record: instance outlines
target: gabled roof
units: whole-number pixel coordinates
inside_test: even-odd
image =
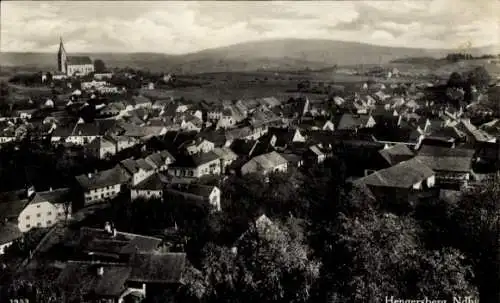
[[[183,193],[189,194],[200,197],[200,198],[207,199],[216,187],[214,186],[203,185],[190,183],[184,184],[179,183],[175,184],[171,184],[167,186],[167,191]]]
[[[101,253],[120,254],[124,254],[128,255],[139,252],[151,252],[157,249],[162,241],[160,238],[136,234],[121,232],[117,231],[115,236],[109,234],[103,229],[99,229],[86,227],[82,227],[80,230],[79,246],[83,251]]]
[[[386,160],[389,165],[394,165],[400,162],[408,160],[413,157],[414,157],[414,153],[404,144],[397,144],[393,146],[379,151],[380,155]]]
[[[205,153],[199,153],[195,155],[180,155],[178,156],[176,162],[171,166],[176,167],[188,167],[193,168],[210,162],[215,161],[220,159],[219,156],[212,151]]]
[[[409,189],[415,184],[426,180],[426,179],[431,177],[435,174],[433,170],[417,159],[414,158],[409,160],[401,162],[391,167],[377,171],[365,177],[359,179],[353,182],[355,185],[364,184],[377,187],[388,187]]]
[[[232,151],[229,147],[219,147],[221,148],[216,148],[212,151],[216,154],[221,158],[225,160],[229,160],[238,158],[237,154]]]
[[[1,223],[0,226],[0,245],[8,243],[18,239],[22,237],[22,233],[19,229],[17,224],[7,223]]]
[[[140,190],[161,190],[164,188],[165,184],[163,179],[157,174],[151,176],[137,185],[133,187],[133,189]]]
[[[274,151],[269,153],[260,155],[253,158],[244,165],[245,166],[249,167],[253,167],[256,172],[263,170],[268,171],[266,170],[271,170],[280,165],[288,163],[288,161],[282,156],[278,153]]]
[[[93,64],[92,60],[87,56],[68,56],[67,59],[67,64],[70,65],[80,65],[89,64]]]
[[[147,283],[181,283],[183,273],[187,262],[185,253],[174,253],[170,252],[168,253],[136,254],[132,259],[130,263],[132,270],[130,275],[128,281]]]
[[[416,157],[418,160],[424,163],[429,167],[436,171],[465,172],[469,172],[472,168],[472,159],[475,152],[474,150],[457,148],[452,148],[424,145],[419,151]]]
[[[95,174],[91,174],[91,177],[85,174],[76,177],[77,182],[79,183],[82,188],[86,190],[105,187],[108,186],[122,184],[128,182],[129,178],[123,169],[116,165],[115,167],[107,170],[101,171]]]
[[[371,116],[369,115],[359,115],[347,114],[343,114],[341,117],[337,127],[337,129],[341,130],[344,129],[353,129],[359,127],[364,127],[368,122]]]
[[[125,289],[125,284],[131,272],[131,268],[125,265],[113,264],[96,264],[85,262],[75,262],[69,261],[58,277],[56,282],[69,296],[69,298],[76,298],[81,293],[85,295],[93,294],[99,296],[105,296],[118,297]],[[98,267],[103,267],[103,275],[100,277],[97,273]]]

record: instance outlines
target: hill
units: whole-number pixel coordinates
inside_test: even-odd
[[[103,59],[108,66],[121,68],[128,67],[146,69],[153,71],[167,71],[179,73],[225,72],[234,71],[252,71],[266,69],[270,70],[319,69],[335,65],[384,64],[396,59],[411,57],[441,57],[452,51],[448,50],[424,49],[376,46],[362,43],[327,40],[299,39],[283,39],[279,40],[269,40],[254,42],[249,42],[182,55],[172,55],[153,53],[107,53],[73,54],[77,55],[87,55],[94,59]],[[41,69],[54,69],[56,65],[56,52],[52,54],[44,53],[0,53],[0,66],[10,66],[37,67]],[[486,49],[472,49],[471,54],[486,54]]]

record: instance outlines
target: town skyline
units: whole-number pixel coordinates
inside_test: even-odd
[[[437,0],[433,1],[384,1],[258,2],[153,2],[126,2],[114,1],[102,2],[68,1],[52,2],[10,1],[2,3],[1,16],[1,52],[57,52],[60,35],[69,51],[74,53],[113,52],[147,52],[177,55],[248,42],[280,39],[299,38],[345,41],[392,47],[439,49],[456,49],[464,46],[483,47],[498,45],[499,7],[498,1],[488,0],[477,3],[462,1]]]

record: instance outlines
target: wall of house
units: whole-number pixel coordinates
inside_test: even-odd
[[[218,175],[221,173],[220,162],[220,161],[221,160],[217,159],[210,162],[200,165],[196,170],[196,177],[200,178],[201,177],[207,175]]]
[[[78,145],[84,145],[90,143],[98,137],[96,136],[87,136],[77,135],[75,136],[69,136],[66,140],[66,142],[71,143]]]
[[[31,228],[42,227],[49,227],[62,220],[66,219],[66,209],[64,204],[53,204],[49,202],[40,202],[42,203],[31,204],[26,207],[21,213],[18,219],[18,226],[21,232],[28,232]],[[68,205],[68,212],[71,213],[71,209]]]
[[[214,187],[209,197],[209,202],[215,211],[221,211],[220,198],[220,190],[216,187]]]
[[[135,189],[131,189],[131,198],[132,200],[136,199],[140,197],[147,198],[162,198],[163,194],[163,191],[161,190],[151,190]]]
[[[72,75],[76,73],[77,74],[82,75],[86,75],[94,71],[94,65],[92,64],[86,64],[82,65],[67,65],[67,74],[71,76]]]
[[[292,142],[305,142],[305,137],[299,132],[301,131],[296,130],[296,131],[293,137]]]
[[[13,244],[13,241],[9,242],[1,244],[0,245],[0,255],[4,254],[6,249]]]
[[[106,199],[112,198],[119,194],[121,190],[121,184],[115,184],[117,185],[113,185],[100,188],[93,189],[88,191],[84,193],[85,204],[91,204],[93,203],[102,201]]]

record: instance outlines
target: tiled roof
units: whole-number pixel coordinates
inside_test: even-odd
[[[72,262],[70,261],[59,275],[56,282],[68,294],[70,298],[77,298],[80,292],[85,295],[94,294],[98,296],[105,296],[118,297],[125,289],[125,284],[131,272],[131,268],[124,265],[112,264],[95,264],[84,262]],[[98,268],[102,266],[103,268],[103,275],[99,276],[97,273]]]
[[[162,178],[157,174],[151,176],[137,185],[133,187],[133,189],[142,190],[162,190],[165,185]]]
[[[338,124],[337,129],[350,129],[366,125],[370,117],[370,115],[363,115],[343,114]]]
[[[237,159],[235,158],[239,157],[228,147],[223,147],[219,148],[216,148],[212,151],[221,158],[225,160]]]
[[[176,162],[171,166],[178,167],[197,167],[203,164],[204,164],[221,159],[220,158],[220,157],[212,151],[205,153],[200,153],[195,155],[185,156],[178,156]]]
[[[194,195],[205,199],[209,197],[209,196],[212,192],[214,190],[215,186],[202,185],[198,184],[172,184],[167,187],[167,191],[175,191]]]
[[[404,144],[397,144],[393,146],[385,149],[380,150],[379,152],[383,158],[387,161],[389,165],[394,165],[400,162],[408,160],[414,156],[414,153]]]
[[[153,252],[161,244],[162,240],[158,238],[136,234],[127,233],[118,231],[115,237],[109,234],[103,229],[90,228],[86,227],[82,227],[80,230],[80,247],[85,251],[91,251],[103,253],[126,254],[131,254],[135,252]]]
[[[67,60],[68,65],[80,65],[89,64],[93,64],[92,60],[87,56],[69,56],[68,55]]]
[[[0,219],[17,219],[20,214],[28,204],[29,202],[26,195],[26,190],[17,190],[15,191],[0,193]]]
[[[434,171],[429,167],[428,167],[422,162],[414,158],[409,160],[401,162],[389,168],[380,170],[373,173],[354,182],[355,185],[361,183],[372,186],[383,187],[405,188],[406,189],[410,188],[415,184],[421,182],[434,175]]]
[[[118,166],[107,170],[101,171],[92,175],[90,179],[87,174],[78,176],[76,178],[81,187],[87,190],[92,189],[105,187],[113,185],[123,184],[128,182],[129,178],[123,169]]]
[[[1,225],[0,223],[0,245],[16,240],[22,237],[22,233],[19,229],[17,225],[17,224],[6,223],[2,223]]]
[[[162,283],[181,283],[182,275],[186,265],[186,253],[170,253],[137,254],[133,257],[130,263],[132,268],[131,274],[128,280],[133,282]]]
[[[250,164],[250,166],[254,166],[254,167],[256,171],[257,172],[261,170],[270,170],[275,168],[276,166],[287,163],[287,160],[277,152],[274,151],[269,153],[260,155],[253,158],[244,165]]]
[[[465,172],[470,172],[472,165],[472,159],[475,151],[473,150],[457,148],[452,148],[424,145],[419,151],[416,157],[419,161],[424,163],[431,168],[436,171]]]

